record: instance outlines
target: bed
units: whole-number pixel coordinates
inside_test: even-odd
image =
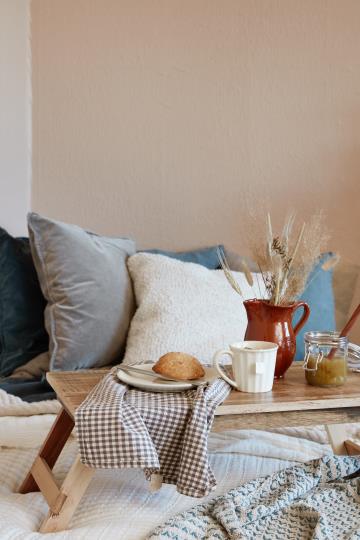
[[[110,539],[139,540],[147,538],[154,528],[172,516],[197,504],[199,500],[179,495],[173,486],[164,485],[158,493],[151,493],[140,470],[97,471],[70,524],[69,530],[50,534],[49,537],[59,539]],[[33,460],[59,409],[59,403],[55,400],[38,403],[26,403],[17,398],[0,391],[0,431],[3,435],[0,453],[0,523],[1,539],[31,540],[44,537],[37,531],[47,512],[47,505],[40,493],[18,494],[17,490]],[[230,431],[220,434],[212,434],[209,443],[211,464],[218,480],[218,486],[210,497],[223,493],[249,480],[331,453],[324,427],[310,429],[289,428],[272,433],[260,431]],[[62,481],[76,454],[76,439],[71,438],[59,459],[54,470],[57,480]],[[356,431],[359,426],[353,425],[352,429]]]
[[[0,540],[33,540],[44,537],[37,531],[47,512],[47,505],[40,492],[21,495],[17,492],[60,408],[56,400],[43,400],[50,388],[43,386],[43,377],[37,382],[41,387],[26,382],[27,374],[23,364],[40,354],[44,354],[48,369],[48,339],[43,322],[45,301],[41,294],[27,239],[13,239],[3,233],[4,262],[8,264],[8,276],[14,276],[14,268],[19,268],[19,281],[7,280],[13,288],[6,297],[13,312],[16,316],[11,327],[12,342],[21,354],[10,367],[9,358],[14,360],[14,350],[9,351],[8,357],[3,354],[3,376],[6,377],[20,367],[23,380],[3,382],[12,386],[12,391],[27,398],[29,403],[0,389]],[[197,504],[199,500],[179,495],[173,486],[164,485],[158,493],[151,493],[140,470],[97,471],[70,524],[68,530],[50,534],[48,538],[81,540],[104,539],[140,540],[147,538],[155,528],[170,517]],[[211,435],[209,442],[211,464],[219,484],[210,497],[223,493],[251,479],[269,474],[292,465],[318,458],[331,452],[324,427],[312,429],[293,428],[272,433],[259,431],[237,431]],[[56,228],[52,248],[62,248],[66,242],[71,242],[72,250],[67,252],[66,261],[79,264],[85,261],[85,268],[70,269],[71,277],[82,276],[93,269],[98,269],[97,253],[93,253],[95,263],[89,263],[82,256],[84,245],[92,244],[84,231],[31,214],[33,225],[44,230],[38,237],[49,241],[49,231]],[[64,478],[74,458],[77,444],[72,436],[53,470],[58,482]],[[15,337],[23,334],[23,322],[17,316],[27,313],[27,322],[34,322],[34,294],[38,301],[38,324],[22,347],[17,343]],[[96,327],[104,322],[102,314],[109,312],[107,308],[100,309],[97,297],[94,301],[94,312],[99,317],[95,321]],[[14,295],[20,282],[28,286],[23,295],[17,295],[21,302],[15,310]],[[99,287],[102,299],[119,298],[119,295]],[[69,365],[65,364],[59,367],[63,370],[102,366]],[[69,264],[62,266],[63,257],[60,251],[59,256],[60,263],[53,266],[57,276],[59,268],[68,269]],[[210,251],[214,256],[213,266],[202,263],[208,268],[217,268],[217,246]],[[98,271],[101,286],[108,285],[101,277],[109,270]],[[86,340],[86,345],[92,352],[99,341],[98,336],[95,345]],[[339,315],[346,316],[349,306],[350,298]],[[116,277],[120,263],[116,258],[114,265]],[[32,402],[38,392],[42,401]],[[128,326],[124,325],[122,339],[126,335]],[[87,301],[89,288],[85,286],[85,296]],[[58,365],[49,363],[52,369],[59,369]],[[71,352],[66,360],[73,360],[74,356]],[[103,239],[104,245],[108,247],[109,239]],[[87,336],[96,335],[91,331],[87,331]],[[28,351],[28,343],[35,345]],[[62,241],[57,241],[60,230]],[[43,293],[47,289],[42,282]],[[26,281],[22,273],[25,268]],[[43,366],[36,366],[42,372]]]

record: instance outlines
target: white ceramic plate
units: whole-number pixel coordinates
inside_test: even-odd
[[[135,366],[133,366],[149,371],[149,376],[132,373],[126,373],[120,369],[117,372],[117,376],[119,380],[127,384],[138,388],[144,390],[159,392],[171,392],[184,390],[192,388],[192,384],[187,382],[167,381],[156,376],[152,369],[153,364],[140,364]],[[215,369],[211,367],[204,367],[205,373],[204,377],[196,380],[197,384],[200,381],[205,383],[214,381],[218,376],[218,375]]]

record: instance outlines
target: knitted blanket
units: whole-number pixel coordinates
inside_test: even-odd
[[[241,540],[245,539],[258,540],[281,540],[290,538],[295,540],[360,539],[360,478],[344,479],[360,468],[360,457],[326,456],[321,459],[278,472],[267,477],[254,480],[231,490],[227,494],[216,497],[206,504],[199,505],[170,519],[151,534],[149,540],[187,540],[191,538],[198,540],[222,539]]]

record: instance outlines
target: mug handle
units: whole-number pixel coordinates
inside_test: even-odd
[[[304,308],[302,317],[301,318],[294,328],[294,332],[295,336],[296,336],[302,327],[303,327],[310,315],[310,309],[309,305],[305,302],[298,302],[294,311],[295,312],[299,307],[303,307]]]
[[[222,356],[227,355],[233,358],[233,355],[232,351],[228,350],[220,350],[215,353],[215,354],[213,358],[213,365],[221,377],[232,386],[237,389],[239,389],[238,388],[234,380],[228,377],[220,366],[219,361]]]

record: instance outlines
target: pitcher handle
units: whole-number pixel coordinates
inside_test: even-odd
[[[294,332],[295,336],[296,336],[308,319],[310,315],[310,309],[309,305],[305,302],[298,302],[294,311],[295,312],[299,307],[303,307],[303,314],[301,318],[294,328]]]
[[[222,356],[227,355],[233,358],[233,354],[231,350],[220,350],[215,353],[215,354],[213,358],[213,365],[221,377],[232,386],[237,389],[238,389],[236,382],[225,374],[225,373],[219,364],[219,361]]]

